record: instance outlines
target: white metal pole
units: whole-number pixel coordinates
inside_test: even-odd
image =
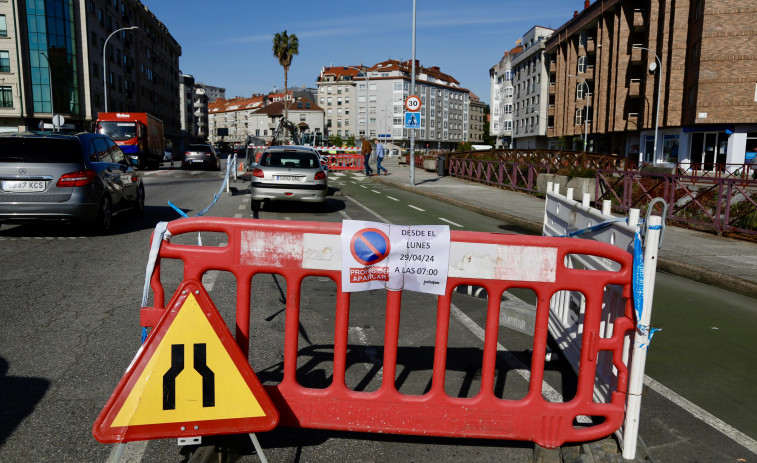
[[[108,112],[107,87],[107,65],[106,56],[107,44],[110,38],[118,32],[123,30],[127,30],[138,29],[138,26],[131,26],[118,29],[112,32],[106,39],[103,46],[103,73],[104,95],[104,104],[105,112]]]
[[[650,340],[651,328],[650,324],[654,291],[659,243],[662,221],[662,216],[650,216],[648,220],[647,229],[644,245],[643,294],[643,303],[641,319],[637,321],[637,328],[634,335],[634,340],[630,362],[628,397],[627,401],[625,422],[623,432],[623,457],[629,461],[635,458],[638,436],[639,420],[646,358]]]
[[[412,54],[411,77],[411,83],[410,94],[415,96],[415,78],[416,70],[415,66],[416,38],[416,0],[413,0],[412,29]],[[415,186],[415,165],[414,167],[415,159],[415,129],[410,129],[410,186]]]

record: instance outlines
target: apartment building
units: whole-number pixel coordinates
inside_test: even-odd
[[[228,100],[217,100],[208,104],[209,108],[208,124],[209,128],[209,141],[215,145],[221,141],[235,145],[243,145],[249,136],[256,138],[259,142],[264,143],[271,141],[275,130],[284,114],[284,98],[282,94],[254,95],[248,99],[240,97]],[[324,112],[322,108],[306,97],[298,97],[289,102],[288,113],[289,120],[298,127],[300,133],[324,133]],[[220,128],[222,133],[227,132],[226,136],[218,136]]]
[[[0,103],[0,131],[37,130],[41,122],[50,122],[54,113],[65,117],[67,127],[75,129],[90,129],[99,112],[105,110],[105,88],[102,82],[107,82],[108,110],[113,111],[130,111],[149,112],[164,121],[166,138],[180,137],[179,78],[178,61],[182,50],[163,24],[138,0],[20,0],[12,2],[0,2],[0,24],[5,24],[5,39],[0,41]],[[119,30],[134,25],[139,29]]]
[[[546,141],[549,77],[544,58],[544,48],[546,40],[554,31],[546,27],[535,26],[522,37],[522,50],[511,58],[513,96],[512,103],[514,107],[512,137],[514,141],[513,147],[519,149],[548,149],[547,139]]]
[[[332,66],[323,68],[317,82],[318,90],[318,102],[326,109],[326,127],[330,136],[380,138],[389,142],[390,147],[409,148],[410,133],[404,126],[404,101],[410,95],[412,61],[387,60],[371,66]],[[428,147],[434,149],[453,149],[460,143],[469,141],[470,91],[461,87],[457,80],[441,71],[439,67],[423,67],[416,61],[416,93],[421,99],[421,127],[415,132],[416,148],[421,149]]]
[[[514,147],[513,140],[514,88],[512,68],[512,59],[523,50],[519,40],[513,49],[506,51],[498,63],[489,70],[490,78],[490,86],[491,115],[490,134],[496,138],[495,147],[508,149]]]
[[[471,91],[469,94],[469,126],[468,141],[472,144],[479,144],[483,143],[484,130],[484,126],[486,122],[486,104],[480,101],[480,98]]]
[[[197,82],[196,85],[199,87],[204,89],[204,94],[208,97],[208,102],[212,102],[216,100],[222,99],[226,99],[226,89],[224,88],[209,85],[201,82]]]
[[[754,49],[754,23],[757,18],[757,8],[750,4],[728,0],[695,0],[684,2],[669,0],[606,0],[592,4],[587,0],[582,11],[555,31],[546,43],[550,80],[550,109],[547,134],[555,144],[568,148],[582,146],[581,139],[587,134],[589,150],[624,155],[637,160],[658,165],[679,163],[709,170],[743,162],[745,151],[757,145],[757,55],[748,51]]]

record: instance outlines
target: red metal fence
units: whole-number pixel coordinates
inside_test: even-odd
[[[151,282],[156,307],[142,309],[141,325],[151,327],[165,309],[166,292],[160,277],[162,260],[182,261],[184,280],[201,281],[204,273],[213,270],[229,272],[236,278],[236,341],[246,354],[250,343],[251,281],[256,274],[280,274],[286,281],[286,299],[283,378],[279,384],[264,386],[281,416],[281,424],[296,427],[418,435],[529,440],[551,449],[567,442],[584,442],[604,437],[618,429],[623,420],[629,370],[623,359],[623,346],[635,326],[631,299],[632,255],[610,245],[583,240],[472,232],[451,231],[450,272],[445,293],[437,297],[432,379],[428,390],[420,396],[399,392],[396,378],[403,373],[397,364],[399,329],[403,291],[388,291],[385,302],[385,324],[381,387],[371,392],[351,390],[345,383],[351,293],[342,292],[339,250],[341,224],[220,218],[188,218],[169,222],[168,229],[175,239],[183,233],[214,232],[226,235],[228,245],[221,247],[192,246],[168,242],[163,243]],[[482,285],[489,294],[482,355],[481,388],[478,394],[470,398],[450,396],[444,387],[447,367],[452,294],[458,285]],[[513,287],[528,288],[536,294],[536,317],[527,394],[520,400],[503,399],[495,394],[495,368],[497,360],[500,306],[503,292]],[[337,283],[333,354],[333,375],[328,387],[317,389],[303,386],[298,380],[298,357],[305,355],[298,344],[303,279],[310,276],[326,277]],[[573,398],[564,402],[551,402],[542,395],[550,302],[557,293],[579,290],[586,299],[581,315],[580,370]],[[603,335],[602,302],[607,287],[617,285],[626,300],[625,314],[614,320],[610,336]],[[617,374],[610,400],[598,404],[593,397],[599,358],[611,358]],[[564,262],[574,255],[590,255],[619,262],[619,271],[571,269]],[[471,264],[472,256],[480,254],[495,257],[489,273],[484,272],[480,264]],[[583,416],[600,418],[590,426],[576,426],[575,421]],[[464,270],[473,265],[480,276],[471,278],[472,269]]]
[[[667,220],[674,223],[686,224],[695,228],[704,228],[714,230],[719,236],[728,231],[757,236],[757,181],[734,177],[719,178],[690,175],[643,173],[632,171],[598,170],[596,178],[596,201],[608,200],[612,201],[613,209],[627,213],[630,208],[640,208],[643,212],[652,199],[660,196],[668,206]]]

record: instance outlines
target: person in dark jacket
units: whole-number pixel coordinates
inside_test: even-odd
[[[372,152],[372,147],[369,141],[365,138],[361,136],[361,153],[364,157],[364,161],[365,173],[366,176],[370,176],[373,174],[373,170],[369,164],[370,156]]]

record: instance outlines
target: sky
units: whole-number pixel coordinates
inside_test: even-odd
[[[412,56],[412,20],[413,2],[409,0],[383,0],[374,2],[331,0],[318,2],[286,0],[274,1],[243,0],[141,0],[163,22],[182,48],[179,64],[182,73],[194,75],[196,81],[226,89],[227,98],[270,92],[284,87],[284,71],[272,53],[272,41],[274,34],[285,30],[299,38],[299,54],[294,57],[288,76],[289,87],[314,87],[323,66],[372,65],[388,59],[409,60]],[[423,67],[437,66],[487,103],[490,99],[488,70],[501,59],[505,51],[515,46],[515,41],[536,25],[556,29],[572,18],[574,10],[583,10],[584,0],[540,0],[527,2],[520,0],[416,0],[416,58]]]

